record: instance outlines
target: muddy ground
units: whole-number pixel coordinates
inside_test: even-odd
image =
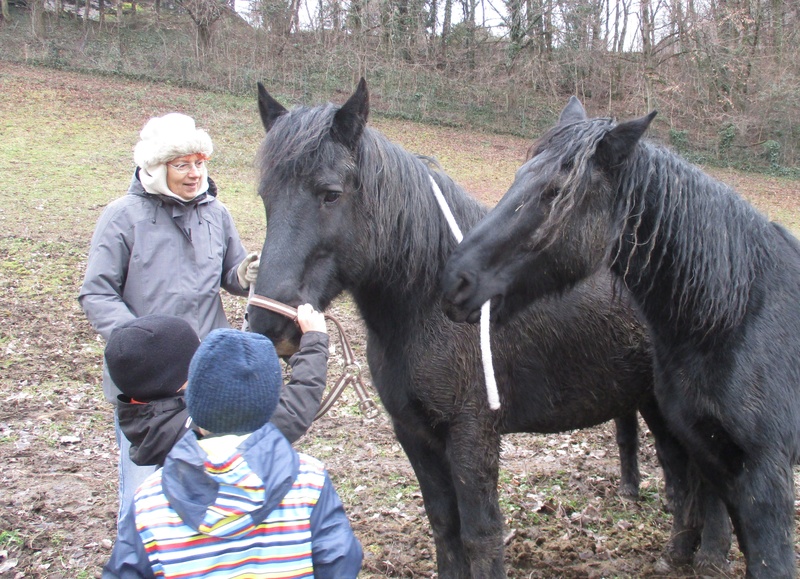
[[[75,202],[57,216],[47,210],[51,192],[27,195],[55,160],[47,151],[41,158],[25,119],[40,116],[33,126],[62,122],[65,115],[80,111],[87,132],[98,122],[139,128],[142,118],[111,108],[112,96],[95,105],[96,98],[120,83],[120,90],[140,98],[164,99],[176,93],[191,102],[182,89],[163,89],[128,81],[0,63],[0,111],[11,139],[18,138],[22,148],[8,148],[0,166],[0,482],[0,577],[97,578],[113,544],[117,506],[117,454],[110,411],[100,392],[101,339],[91,330],[75,299],[82,277],[89,235],[104,203],[122,192],[110,190],[104,202]],[[657,577],[654,566],[668,537],[671,516],[665,511],[663,479],[655,460],[652,439],[643,427],[641,434],[642,495],[636,502],[618,497],[619,468],[612,424],[555,435],[508,435],[502,442],[501,502],[506,524],[506,566],[512,578]],[[365,553],[363,577],[435,577],[435,550],[416,479],[394,436],[386,414],[367,420],[359,413],[354,394],[349,391],[330,413],[318,421],[296,447],[325,461]],[[491,166],[493,153],[499,159],[524,148],[519,140],[426,128],[415,131],[437,143],[455,141]],[[795,216],[797,183],[724,172],[768,208],[788,206]],[[364,352],[364,331],[357,313],[345,296],[331,308],[343,323],[362,361]],[[464,171],[463,183],[490,204],[504,191],[492,181]],[[241,326],[244,301],[226,295],[225,302],[232,326]],[[259,233],[242,212],[240,231],[250,246],[257,245]],[[730,576],[744,575],[741,553],[733,546]],[[414,132],[404,125],[382,121],[382,128],[400,135]],[[335,380],[342,360],[337,346],[328,379]],[[23,185],[7,185],[23,169],[34,175]],[[156,101],[149,110],[163,112],[163,103]],[[62,195],[81,195],[72,188]],[[117,173],[100,167],[90,170]]]
[[[3,392],[0,410],[0,436],[8,442],[0,445],[0,463],[4,465],[0,488],[3,528],[16,531],[15,539],[6,543],[1,575],[11,577],[94,577],[109,554],[115,529],[117,455],[110,407],[97,396],[99,368],[93,355],[85,355],[81,344],[95,340],[80,312],[58,308],[48,311],[36,305],[16,304],[6,320],[29,328],[29,346],[52,354],[9,369],[8,378],[20,386],[15,392]],[[664,511],[663,479],[655,461],[651,437],[644,431],[641,436],[642,499],[633,502],[617,496],[619,469],[611,424],[596,428],[555,435],[509,435],[503,440],[501,490],[507,529],[507,564],[510,577],[656,577],[651,569],[667,537],[671,516]],[[317,421],[297,447],[325,460],[365,552],[363,577],[435,577],[435,551],[418,487],[407,459],[395,440],[386,414],[367,420],[358,412],[355,395],[349,391],[331,412]],[[69,376],[86,385],[55,392],[57,398],[44,400],[26,393],[25,386],[55,376]],[[364,343],[360,321],[347,315],[349,307],[333,308],[354,344]],[[58,339],[40,329],[57,329]],[[740,568],[739,554],[734,552],[734,569]],[[333,360],[331,375],[336,379],[338,363]]]

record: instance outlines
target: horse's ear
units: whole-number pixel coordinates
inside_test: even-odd
[[[266,133],[270,130],[276,119],[282,115],[288,113],[287,109],[275,100],[266,90],[261,82],[258,82],[258,103],[259,111],[262,123]]]
[[[331,130],[332,137],[349,148],[354,149],[363,132],[369,113],[369,97],[365,79],[362,77],[354,93],[340,109],[336,112]]]
[[[559,121],[559,125],[582,121],[587,118],[586,112],[584,108],[577,97],[573,95],[570,98],[567,104],[560,114]]]
[[[658,112],[654,111],[646,116],[619,124],[609,131],[598,143],[595,156],[600,164],[608,169],[613,168],[622,163],[631,153]]]

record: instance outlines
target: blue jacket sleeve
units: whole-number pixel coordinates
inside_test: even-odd
[[[318,502],[311,514],[312,554],[315,579],[355,579],[361,570],[363,555],[361,544],[355,536],[345,513],[341,502],[326,472],[325,482]]]
[[[110,559],[103,569],[102,579],[154,579],[155,577],[146,552],[135,525],[135,517],[132,512],[130,517],[125,518],[126,524],[119,530],[117,539],[114,545]],[[131,510],[135,510],[135,505],[131,503]]]

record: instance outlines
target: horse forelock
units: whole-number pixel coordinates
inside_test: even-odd
[[[277,170],[288,175],[297,176],[314,172],[329,159],[331,153],[329,148],[323,146],[326,140],[330,140],[330,133],[335,112],[339,109],[334,105],[329,103],[315,107],[298,107],[279,117],[266,135],[259,150],[257,161],[260,167],[262,180],[271,172]]]
[[[596,177],[591,161],[599,142],[612,126],[611,119],[593,119],[564,125],[557,125],[537,141],[532,158],[540,174],[540,181],[547,183],[559,178],[559,194],[552,200],[550,210],[546,219],[539,228],[533,242],[534,246],[545,247],[554,243],[555,239],[565,228],[575,209],[587,194],[599,194],[589,186]]]

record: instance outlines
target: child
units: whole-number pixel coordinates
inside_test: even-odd
[[[176,316],[154,314],[134,319],[114,328],[105,347],[105,360],[111,378],[122,393],[117,396],[117,410],[120,429],[130,443],[130,458],[137,466],[161,465],[170,449],[190,428],[191,423],[182,393],[187,380],[189,364],[200,343],[199,338],[188,322]]]
[[[201,341],[187,321],[175,316],[152,314],[123,323],[112,331],[105,349],[105,361],[112,380],[122,393],[118,395],[117,410],[120,429],[131,444],[129,457],[137,465],[162,465],[169,450],[192,427],[183,397],[190,362]],[[293,372],[291,378],[284,388],[272,421],[290,442],[295,442],[308,430],[318,409],[324,389],[328,354],[328,337],[324,314],[315,311],[311,305],[305,304],[298,308],[298,323],[303,333],[299,351],[288,360]]]
[[[181,438],[166,458],[164,466],[148,477],[135,493],[132,515],[121,529],[110,560],[104,569],[103,578],[176,577],[249,577],[339,579],[355,578],[361,569],[362,549],[350,526],[341,503],[321,462],[296,452],[270,420],[277,406],[282,386],[282,371],[272,343],[264,336],[228,329],[212,331],[199,347],[190,365],[186,393],[187,408],[199,433],[192,432]]]

